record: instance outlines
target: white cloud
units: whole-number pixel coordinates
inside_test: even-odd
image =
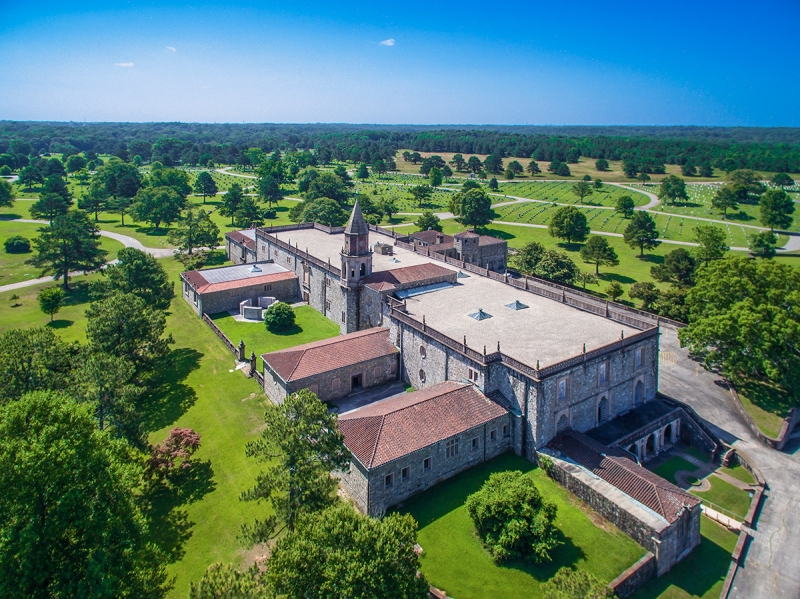
[[[115,63],[115,66],[120,67],[134,67],[134,63],[132,62],[125,62],[123,63]]]
[[[175,47],[171,46],[166,46],[166,50],[174,53],[177,51]]]
[[[380,42],[380,45],[389,46],[391,46],[390,47],[395,45],[395,40],[394,38],[390,38]]]

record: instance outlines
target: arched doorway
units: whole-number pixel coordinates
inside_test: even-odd
[[[655,451],[655,434],[650,434],[647,438],[645,445],[645,455],[647,456],[652,455]]]
[[[672,429],[672,425],[670,422],[665,428],[663,434],[663,439],[664,443],[672,443],[672,436],[673,434]]]
[[[569,420],[566,414],[562,414],[558,420],[557,425],[557,433],[563,432],[569,428]]]
[[[635,386],[634,405],[638,406],[642,403],[644,394],[644,386],[642,381],[638,381]]]
[[[607,418],[608,405],[608,401],[606,397],[603,397],[598,404],[597,419],[598,424],[606,422]]]

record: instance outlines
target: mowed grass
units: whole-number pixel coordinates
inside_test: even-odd
[[[558,181],[527,181],[523,182],[500,183],[498,193],[506,196],[521,197],[544,201],[580,205],[579,198],[573,193],[572,189],[575,183]],[[613,207],[619,197],[627,195],[633,199],[636,206],[646,205],[651,199],[644,194],[614,185],[603,185],[599,190],[592,187],[593,193],[584,198],[583,205],[597,205]]]
[[[791,401],[787,394],[773,386],[756,381],[737,381],[736,388],[740,401],[747,412],[762,432],[773,438],[777,438],[783,425],[783,421],[788,415],[790,410],[793,406]]]
[[[318,312],[310,306],[302,306],[294,309],[296,317],[295,325],[285,333],[275,333],[268,331],[263,321],[243,322],[235,320],[228,312],[211,315],[215,323],[234,344],[238,345],[240,340],[244,340],[247,356],[253,350],[258,357],[262,354],[340,335],[340,326]]]
[[[486,597],[530,599],[542,596],[540,584],[551,578],[561,566],[571,566],[589,571],[603,581],[609,582],[644,555],[644,549],[620,531],[593,512],[524,458],[506,453],[443,482],[406,502],[399,511],[412,514],[420,524],[418,540],[424,551],[421,560],[421,569],[431,584],[460,599],[482,599]],[[468,496],[479,489],[493,472],[520,470],[531,476],[544,496],[558,505],[556,524],[562,545],[554,551],[552,563],[537,566],[526,562],[514,562],[501,565],[495,564],[474,532],[474,526],[466,511],[465,502]]]
[[[217,562],[232,562],[238,566],[250,557],[237,537],[243,523],[267,515],[265,506],[241,502],[239,494],[252,485],[262,465],[244,456],[245,444],[256,436],[262,421],[265,397],[256,382],[235,369],[234,357],[180,296],[173,300],[167,320],[167,330],[175,339],[170,363],[164,366],[159,388],[147,402],[143,417],[150,433],[150,442],[160,442],[174,426],[193,428],[201,435],[201,449],[196,453],[197,466],[176,492],[164,492],[157,498],[153,510],[152,538],[167,554],[167,569],[175,584],[169,597],[182,599],[187,596],[190,582],[200,579],[208,565]],[[45,325],[49,318],[39,311],[36,299],[37,292],[48,285],[38,285],[0,294],[0,334],[10,329]],[[88,283],[101,275],[74,277],[71,292],[53,327],[65,340],[85,342],[86,310],[89,306]],[[161,260],[178,289],[178,274],[183,267],[171,258]],[[10,296],[14,293],[20,296],[19,306],[11,308]]]
[[[737,464],[731,468],[727,467],[721,467],[719,470],[724,473],[737,479],[747,484],[755,484],[755,480],[751,474],[740,464]]]
[[[718,599],[730,564],[730,559],[737,541],[737,535],[705,517],[701,517],[701,543],[685,558],[664,575],[653,579],[631,596],[631,599]]]
[[[36,279],[41,276],[41,270],[25,262],[35,256],[35,249],[32,243],[31,252],[20,254],[11,254],[6,252],[3,244],[8,238],[19,235],[27,238],[32,241],[39,236],[39,229],[45,225],[0,220],[0,286],[27,280]],[[106,259],[110,261],[115,259],[119,250],[123,248],[123,244],[107,237],[100,237],[100,247],[108,252]]]
[[[682,458],[677,456],[671,458],[659,466],[653,469],[653,472],[663,478],[677,485],[675,474],[677,471],[684,470],[689,472],[693,472],[697,470],[697,467],[693,464]]]
[[[707,491],[702,492],[698,491],[690,491],[695,495],[730,512],[742,519],[746,516],[749,509],[751,497],[747,492],[716,476],[712,475],[705,479],[711,484],[711,488]]]

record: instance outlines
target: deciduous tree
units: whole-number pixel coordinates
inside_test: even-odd
[[[288,599],[307,599],[311,588],[315,597],[331,597],[399,599],[427,599],[430,594],[428,583],[420,572],[419,556],[414,552],[417,536],[417,524],[412,516],[395,513],[381,519],[372,518],[358,513],[349,505],[341,504],[317,514],[307,515],[300,520],[297,528],[278,541],[272,553],[266,575],[276,596]]]
[[[84,597],[88,599],[137,598],[156,599],[164,595],[167,585],[161,557],[148,541],[148,523],[141,507],[141,462],[124,441],[111,439],[106,432],[98,430],[90,406],[77,404],[70,397],[56,392],[37,391],[0,408],[0,526],[4,539],[0,546],[0,595],[13,599],[27,599],[33,597]]]
[[[673,175],[669,175],[662,180],[658,194],[659,198],[667,204],[671,203],[674,205],[677,200],[688,201],[688,195],[686,189],[685,181],[679,177]]]
[[[283,529],[294,530],[298,519],[302,514],[321,510],[333,504],[337,484],[330,472],[348,468],[349,454],[337,426],[337,418],[310,390],[304,389],[289,395],[282,404],[268,404],[265,415],[265,424],[257,440],[248,443],[246,452],[249,457],[254,457],[267,464],[266,469],[257,476],[255,486],[241,495],[244,501],[267,501],[271,506],[270,515],[265,519],[259,519],[243,528],[244,536],[253,543],[264,542],[274,537]]]
[[[776,235],[770,231],[764,231],[748,236],[748,243],[751,254],[755,257],[769,259],[773,258],[776,254],[776,250],[778,239]]]
[[[738,202],[739,198],[731,186],[724,186],[716,191],[711,200],[711,205],[713,209],[721,211],[723,213],[723,217],[726,219],[728,210],[737,210],[739,206]]]
[[[788,194],[782,190],[770,189],[762,195],[759,203],[760,209],[760,219],[763,225],[769,226],[773,233],[775,228],[782,229],[787,229],[791,227],[795,210],[794,202]]]
[[[306,198],[311,199],[326,197],[334,200],[342,206],[346,205],[348,198],[348,194],[346,184],[340,177],[333,173],[327,172],[321,172],[318,177],[314,178],[309,184],[308,192],[306,194]]]
[[[639,299],[641,302],[641,307],[646,310],[651,309],[653,305],[659,297],[659,289],[651,282],[647,281],[645,282],[639,281],[632,285],[629,291],[629,296],[633,299]]]
[[[615,211],[623,214],[624,218],[629,218],[634,214],[635,203],[633,199],[628,195],[623,195],[618,197],[615,204]]]
[[[531,160],[527,166],[526,165],[526,170],[531,176],[535,176],[541,173],[541,169],[538,164],[535,160]]]
[[[602,158],[595,160],[595,166],[597,171],[599,171],[604,172],[609,170],[609,164],[607,160],[603,158]]]
[[[435,188],[440,186],[443,181],[443,174],[441,169],[435,167],[430,170],[429,175],[429,181],[431,186]]]
[[[181,213],[185,206],[185,196],[181,196],[173,186],[164,186],[160,187],[147,187],[140,189],[129,209],[130,213],[135,220],[151,223],[158,230],[161,224],[170,225],[180,218]]]
[[[414,223],[418,230],[418,231],[433,230],[441,232],[442,230],[442,225],[439,218],[431,211],[424,211],[422,215]]]
[[[658,281],[669,283],[679,287],[687,287],[693,284],[695,270],[697,266],[695,258],[685,248],[679,248],[669,252],[665,255],[663,264],[655,265],[650,269],[651,276]]]
[[[721,259],[730,248],[727,242],[727,236],[724,230],[718,227],[711,225],[699,225],[695,228],[694,239],[700,246],[695,250],[696,259],[703,263],[707,264],[712,261]]]
[[[624,294],[624,290],[621,285],[621,284],[616,281],[612,281],[605,290],[606,295],[612,300],[610,301],[615,301]]]
[[[542,584],[543,599],[614,599],[616,595],[609,586],[596,578],[590,573],[583,570],[574,570],[568,567],[561,567],[551,579]]]
[[[585,198],[593,194],[593,189],[590,183],[586,181],[579,181],[572,186],[572,193],[579,198],[579,202],[583,204]]]
[[[500,562],[513,558],[526,559],[538,564],[551,561],[551,554],[560,543],[557,536],[558,530],[554,524],[557,510],[556,504],[544,498],[536,486],[532,478],[518,471],[492,473],[480,490],[467,497],[466,509],[485,547],[495,561]]]
[[[420,207],[429,200],[433,193],[433,189],[428,185],[418,185],[410,188],[409,192],[416,201]]]
[[[291,329],[295,324],[295,313],[291,306],[284,302],[275,302],[265,311],[264,316],[265,325],[268,331],[275,332],[285,332]]]
[[[0,180],[0,207],[11,207],[13,204],[13,192],[12,188],[10,184],[4,180]]]
[[[107,252],[100,248],[99,228],[91,222],[85,212],[71,209],[67,214],[56,216],[50,226],[40,229],[40,236],[33,241],[37,255],[30,259],[33,265],[40,268],[43,276],[52,273],[57,280],[62,278],[64,290],[69,290],[69,273],[75,271],[92,272],[104,266]]]
[[[38,294],[37,299],[41,311],[50,316],[50,321],[52,322],[55,314],[62,308],[65,295],[63,289],[59,287],[50,287],[44,289]]]
[[[322,197],[311,201],[307,200],[303,209],[301,218],[302,222],[317,222],[328,226],[335,227],[344,225],[347,221],[348,215],[337,202],[329,198]]]
[[[18,399],[26,393],[38,390],[60,390],[69,388],[74,348],[67,344],[48,327],[12,329],[0,336],[0,403]]]
[[[264,211],[262,207],[258,205],[254,198],[248,196],[244,196],[238,205],[233,215],[235,226],[241,228],[251,228],[261,226],[264,221]],[[302,209],[303,204],[297,203],[296,208]]]
[[[584,213],[573,206],[564,206],[557,209],[553,215],[548,225],[548,231],[551,236],[566,240],[569,245],[574,241],[580,242],[585,240],[590,231],[586,217]]]
[[[491,206],[491,200],[483,189],[479,188],[474,188],[464,192],[459,192],[450,197],[449,206],[451,212],[458,217],[459,222],[469,227],[481,227],[490,223],[494,216]]]
[[[784,188],[785,187],[792,187],[795,183],[791,176],[784,172],[780,172],[775,174],[772,178],[772,184],[778,187]]]

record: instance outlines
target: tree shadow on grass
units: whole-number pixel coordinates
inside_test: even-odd
[[[152,237],[166,237],[169,232],[169,227],[160,227],[157,229],[154,227],[136,227],[138,232],[145,235]]]
[[[173,474],[166,483],[156,483],[150,494],[150,507],[149,514],[151,522],[150,540],[162,550],[171,564],[179,560],[185,555],[184,545],[192,535],[192,528],[195,523],[189,520],[185,506],[201,499],[217,487],[213,477],[213,471],[210,461],[204,462],[195,462],[190,469]]]
[[[483,227],[478,229],[480,233],[486,235],[494,237],[499,239],[506,240],[513,239],[517,236],[504,230],[496,229],[492,229],[487,227]]]
[[[755,217],[743,211],[740,211],[736,213],[731,213],[727,215],[727,220],[740,221],[751,221],[755,220]]]
[[[203,268],[209,268],[219,266],[223,264],[227,261],[227,257],[224,251],[220,250],[214,250],[207,252],[205,263]]]
[[[19,214],[11,213],[7,213],[5,214],[1,214],[0,217],[0,221],[14,220],[23,218],[23,216]]]
[[[540,581],[546,581],[553,577],[561,567],[571,567],[580,560],[586,557],[585,552],[579,547],[574,544],[571,538],[565,536],[561,530],[557,530],[556,535],[559,545],[551,553],[552,560],[549,562],[538,564],[523,559],[511,560],[502,564],[505,567],[522,571],[530,575],[534,578]]]
[[[191,387],[183,383],[190,373],[198,368],[203,354],[195,349],[181,348],[172,351],[168,359],[169,363],[162,368],[159,374],[153,381],[153,392],[147,395],[142,404],[142,421],[146,430],[158,430],[174,422],[196,402],[196,393]]]
[[[73,325],[74,321],[66,319],[58,319],[47,323],[46,326],[53,329],[62,329],[67,328]]]
[[[749,379],[744,380],[736,380],[736,389],[753,403],[753,404],[766,411],[777,415],[782,418],[786,418],[791,408],[795,405],[791,400],[790,394],[785,392],[778,387],[767,382]]]
[[[621,284],[632,284],[636,282],[636,279],[628,276],[617,273],[609,272],[604,273],[602,271],[599,276],[602,281],[609,282],[617,282]]]
[[[304,330],[300,325],[294,324],[290,328],[283,330],[278,330],[268,329],[269,333],[279,336],[290,336],[295,335],[300,333]]]
[[[663,264],[665,259],[664,255],[654,254],[650,254],[646,253],[641,257],[637,256],[637,258],[644,262],[647,262],[655,264]]]
[[[84,281],[78,281],[70,280],[70,289],[64,299],[63,306],[72,306],[86,304],[91,301],[90,286],[88,282]]]

